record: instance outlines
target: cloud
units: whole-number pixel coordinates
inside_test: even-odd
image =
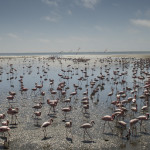
[[[43,19],[50,22],[55,22],[53,23],[59,22],[59,21],[61,18],[61,16],[55,12],[53,12],[48,16],[46,16],[41,19]]]
[[[146,27],[150,28],[150,20],[146,20],[138,19],[131,19],[130,22],[135,25],[140,26]]]
[[[87,8],[94,9],[95,5],[102,0],[80,0],[76,2],[78,3],[76,4],[81,5]]]
[[[58,22],[58,19],[54,17],[50,16],[46,16],[45,15],[44,20],[52,22]]]
[[[8,35],[7,33],[8,37],[16,39],[20,39],[16,34],[12,33],[8,33]]]
[[[58,6],[58,0],[40,0],[43,2],[49,5],[56,6]]]
[[[4,38],[0,37],[0,41]]]

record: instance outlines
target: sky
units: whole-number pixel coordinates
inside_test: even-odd
[[[72,52],[76,51],[89,52],[102,52],[106,50],[111,52],[114,51],[150,51],[150,0],[0,0],[0,53],[8,53],[41,52]]]

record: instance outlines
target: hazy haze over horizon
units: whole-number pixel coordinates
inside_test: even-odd
[[[106,49],[109,51],[150,51],[150,1],[148,0],[0,0],[0,53],[31,52],[57,52],[64,51],[73,52],[78,50],[81,51],[105,51]]]

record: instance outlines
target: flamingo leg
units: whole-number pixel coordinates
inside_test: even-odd
[[[67,132],[67,127],[66,130],[66,137],[68,137]]]
[[[16,126],[16,116],[15,114],[15,118],[14,121],[15,119],[14,123]]]
[[[108,121],[108,124],[109,126],[112,131],[113,133],[113,131]]]
[[[140,133],[141,131],[142,123],[142,119],[141,121],[140,126]]]
[[[87,130],[85,130],[90,139],[92,140],[91,136],[90,135]]]
[[[66,113],[64,113],[65,121],[66,119]]]
[[[47,114],[50,114],[51,108],[51,106],[49,109],[49,113]]]
[[[16,114],[15,116],[16,120],[19,124],[20,122],[18,120],[18,118]]]
[[[105,121],[104,125],[103,132],[104,133],[106,121]]]
[[[147,131],[145,126],[147,125],[143,125],[143,127],[145,131],[146,133]]]
[[[54,106],[53,108],[53,112],[55,112]]]
[[[46,127],[45,129],[46,137],[47,137]]]
[[[121,128],[121,132],[120,133],[122,139],[123,137],[124,128]]]
[[[84,132],[83,138],[85,141],[85,129]]]
[[[133,136],[133,126],[131,127],[132,133]]]
[[[73,140],[73,138],[72,131],[70,127],[70,132]]]
[[[11,124],[13,124],[13,114],[11,117]]]
[[[7,130],[7,132],[10,137],[10,134]]]
[[[44,134],[44,138],[46,138],[47,134],[46,133],[46,128],[43,129]]]

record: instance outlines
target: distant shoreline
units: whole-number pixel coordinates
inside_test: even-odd
[[[56,54],[56,56],[63,55],[130,55],[128,56],[132,55],[130,56],[137,55],[150,55],[150,51],[124,51],[120,52],[116,51],[117,52],[48,52],[38,53],[40,52],[36,53],[0,53],[0,57],[5,56],[34,56],[47,55],[51,55],[55,56]]]

